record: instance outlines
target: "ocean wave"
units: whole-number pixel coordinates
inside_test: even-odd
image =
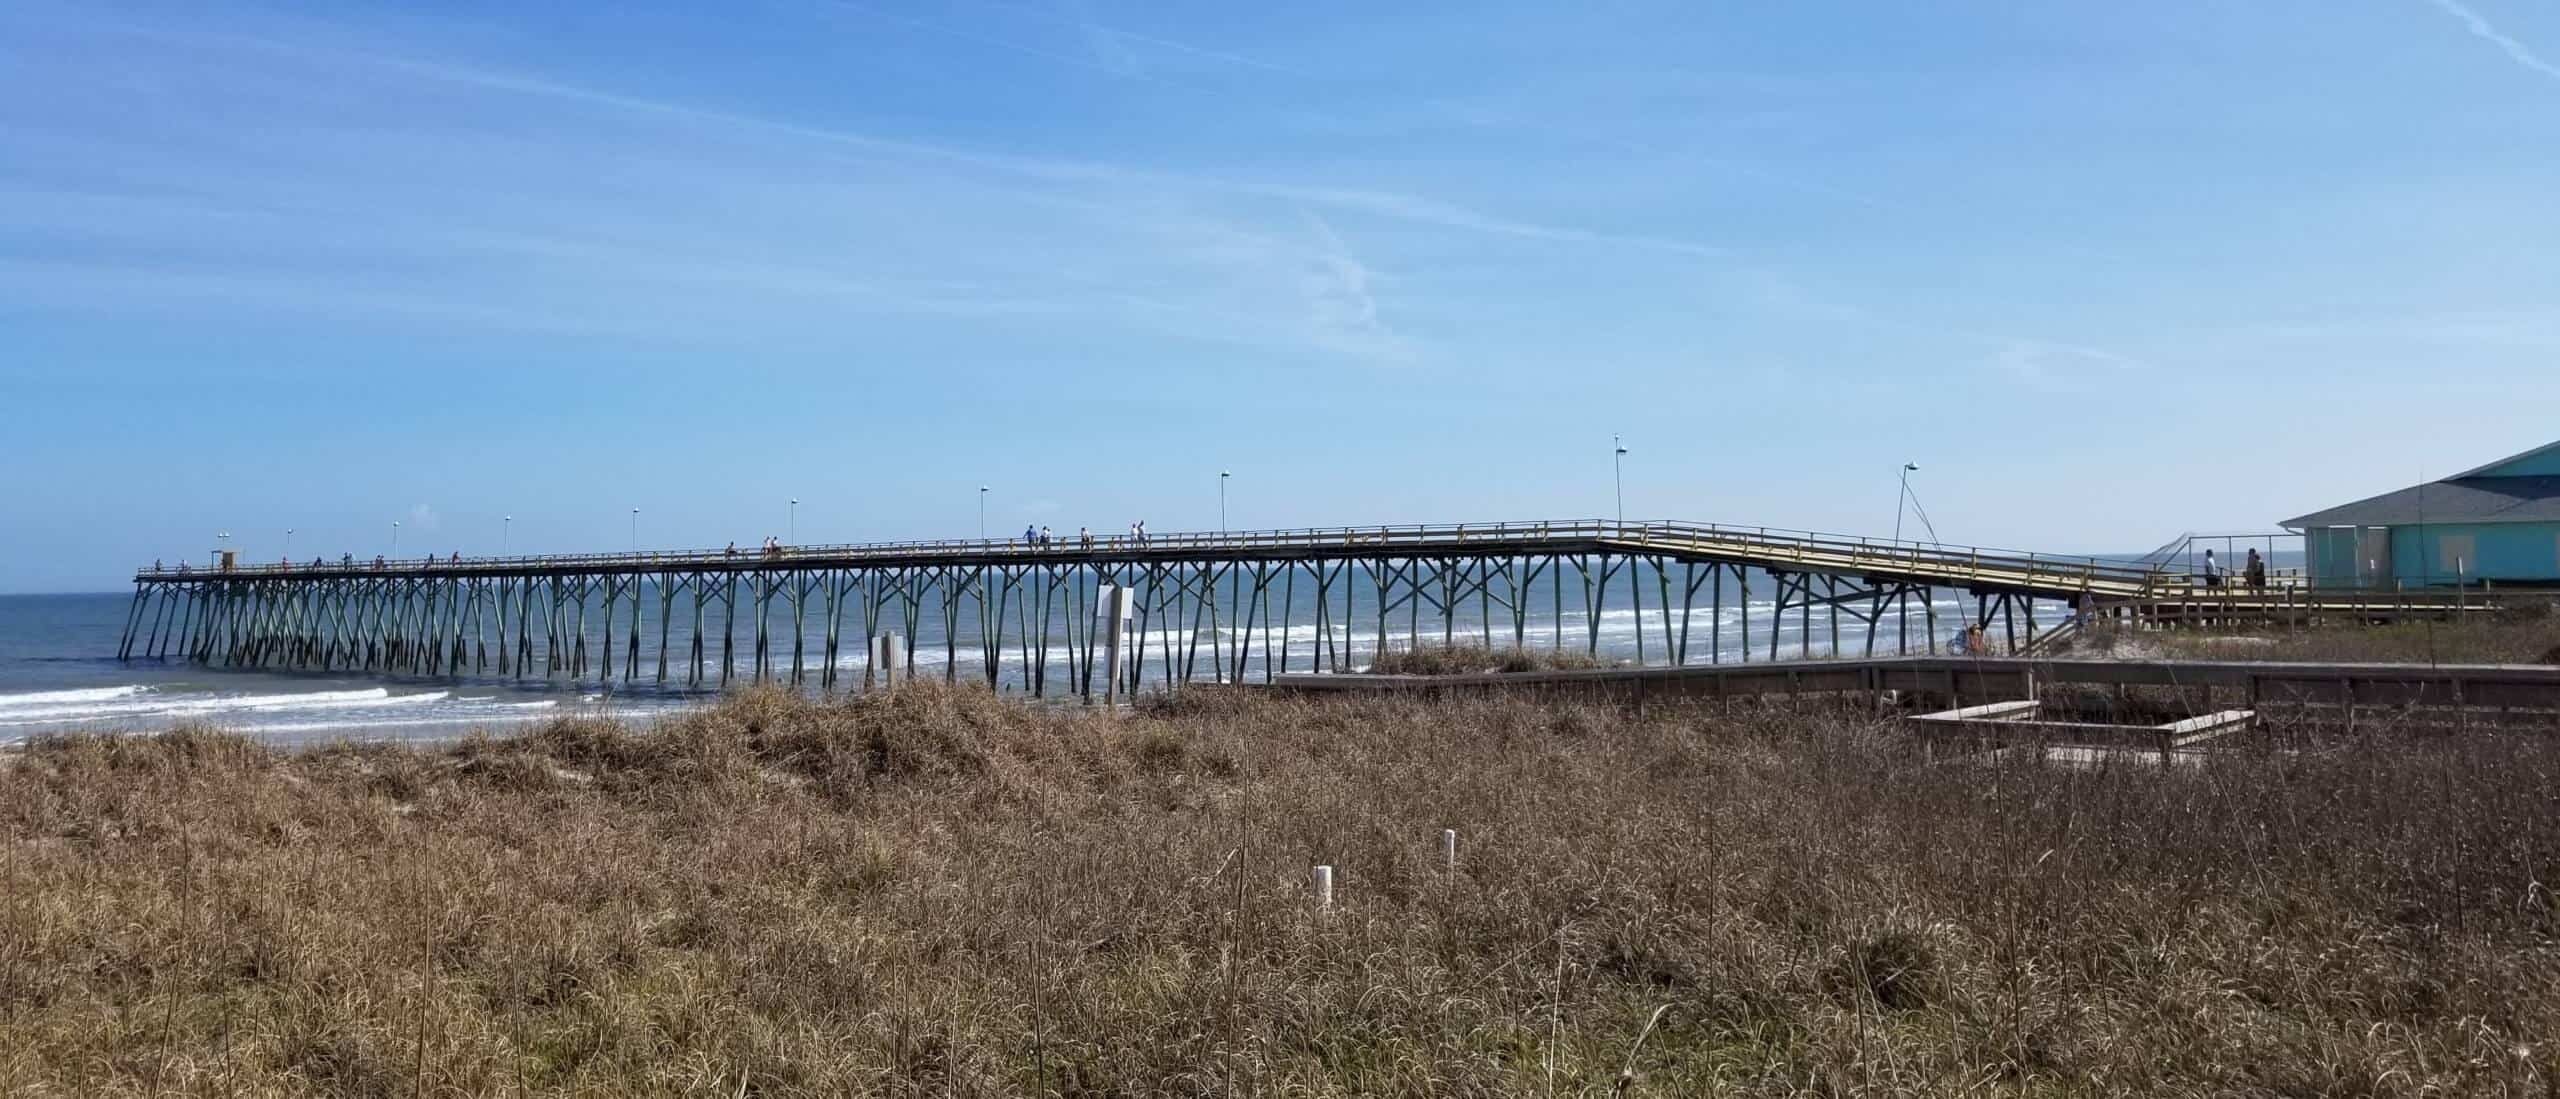
[[[276,711],[416,706],[445,701],[451,692],[435,691],[395,696],[386,688],[270,694],[224,695],[195,697],[150,695],[138,701],[102,701],[82,704],[0,710],[0,726],[14,727],[37,723],[93,721],[154,717],[217,715],[232,712],[271,713]]]
[[[30,706],[101,702],[143,694],[150,689],[139,684],[110,687],[58,690],[8,694],[0,694],[0,713]]]
[[[339,733],[363,737],[380,730],[403,729],[438,729],[465,730],[476,727],[520,726],[544,719],[539,713],[504,713],[470,712],[374,720],[265,723],[242,727],[241,732],[262,736],[288,734]],[[643,709],[599,709],[594,716],[635,724],[644,723],[663,716],[662,711]]]

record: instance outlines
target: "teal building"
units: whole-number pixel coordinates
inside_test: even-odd
[[[2313,585],[2332,587],[2420,588],[2472,584],[2560,585],[2560,442],[2555,442],[2457,475],[2286,520],[2282,525],[2304,537],[2306,569]]]

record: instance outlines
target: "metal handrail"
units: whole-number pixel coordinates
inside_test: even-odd
[[[137,580],[188,577],[273,577],[315,572],[429,571],[446,573],[641,566],[650,569],[850,558],[891,559],[971,552],[1016,554],[1110,552],[1115,554],[1329,545],[1414,545],[1493,541],[1626,541],[1652,548],[1725,545],[1746,549],[1758,556],[1835,564],[1916,567],[1932,564],[1951,574],[2014,573],[2026,578],[2151,585],[2173,578],[2166,569],[2095,556],[2069,556],[1844,535],[1764,526],[1740,527],[1677,521],[1627,522],[1585,519],[1482,523],[1388,525],[1096,536],[1089,543],[1073,536],[1028,545],[1021,539],[943,539],[785,546],[772,551],[731,549],[497,556],[359,559],[318,564],[236,564],[231,568],[137,570]]]

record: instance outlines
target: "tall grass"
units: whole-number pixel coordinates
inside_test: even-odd
[[[348,747],[284,756],[217,732],[43,740],[0,766],[0,1093],[15,1095],[1475,1095],[2010,1094],[2548,1094],[2560,1072],[2560,905],[2560,746],[2544,735],[2347,742],[2306,754],[2236,752],[2198,769],[1928,766],[1872,719],[1843,710],[1616,708],[1493,700],[1284,699],[1204,691],[1121,718],[1021,707],[979,692],[921,685],[838,704],[753,692],[646,733],[586,719],[433,751]],[[1339,867],[1337,910],[1311,911],[1307,869]],[[1441,866],[1440,829],[1461,833],[1456,871]]]
[[[2158,645],[2167,655],[2203,659],[2371,662],[2560,664],[2560,621],[2547,597],[2520,595],[2496,612],[2476,612],[2451,620],[2420,619],[2361,626],[2329,626],[2311,629],[2261,628],[2232,631],[2169,630],[2122,636]]]
[[[1366,672],[1381,675],[1459,675],[1500,672],[1507,673],[1572,669],[1592,669],[1606,666],[1602,660],[1583,651],[1557,648],[1507,647],[1498,649],[1458,643],[1454,645],[1424,645],[1387,651],[1376,656]]]

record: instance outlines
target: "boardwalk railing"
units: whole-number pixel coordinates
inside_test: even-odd
[[[2047,593],[2087,591],[2124,599],[2185,582],[2163,566],[2089,555],[2056,555],[1905,540],[1880,539],[1762,526],[1735,526],[1669,521],[1627,522],[1589,520],[1393,525],[1079,537],[919,540],[738,549],[500,556],[318,559],[311,563],[238,564],[222,569],[138,569],[137,582],[204,574],[246,578],[393,574],[415,576],[735,570],[981,560],[1015,562],[1063,555],[1123,559],[1203,558],[1284,560],[1318,556],[1477,554],[1508,547],[1539,551],[1606,550],[1835,573],[1875,573],[1928,579],[1957,588],[1982,583]]]

